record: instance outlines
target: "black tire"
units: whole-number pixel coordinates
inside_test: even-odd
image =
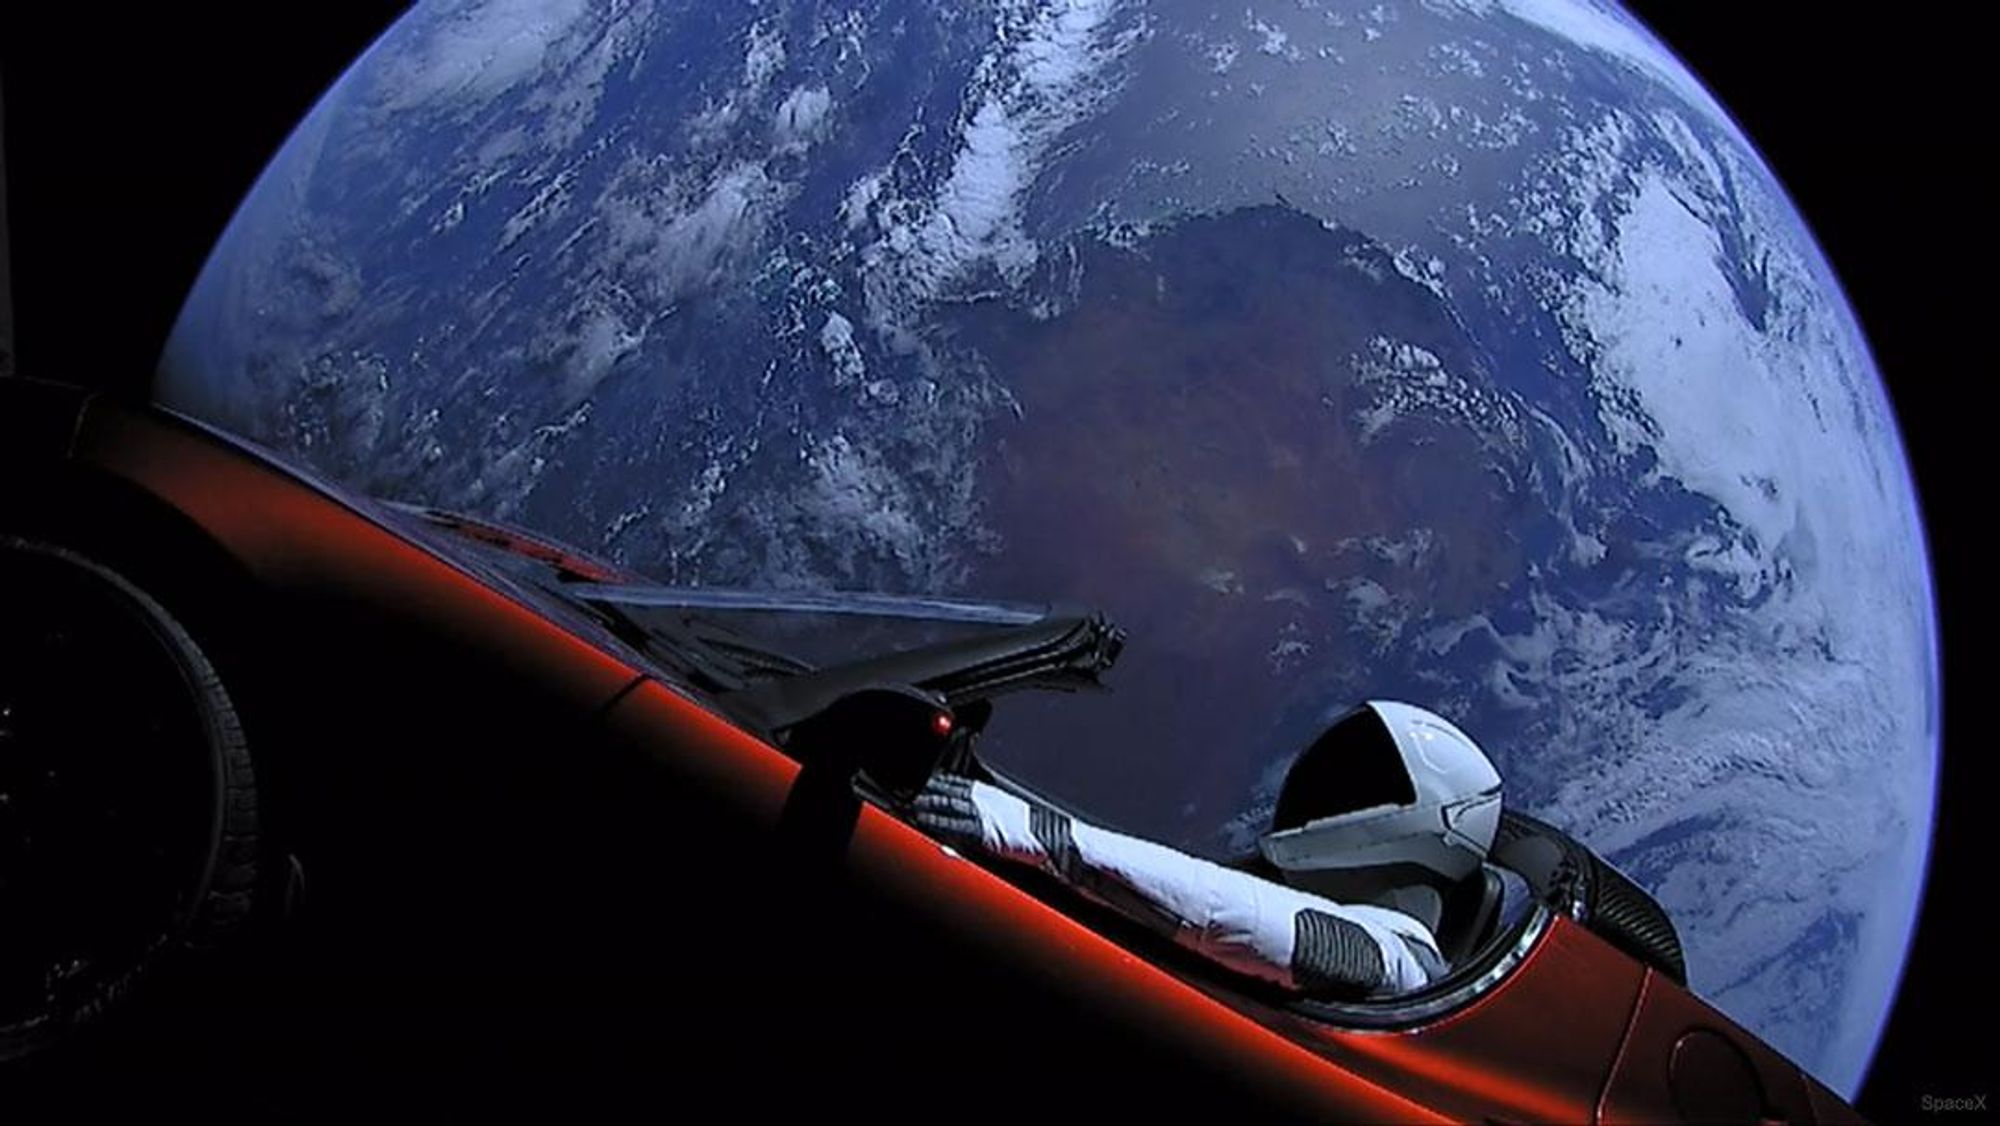
[[[133,995],[192,951],[214,949],[248,922],[259,877],[258,801],[252,762],[238,713],[213,663],[171,613],[117,571],[64,547],[0,535],[0,920],[0,1062],[31,1061],[132,1003]]]

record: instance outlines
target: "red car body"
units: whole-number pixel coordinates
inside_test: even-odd
[[[267,857],[305,890],[286,921],[260,924],[254,949],[160,985],[123,1031],[86,1036],[43,1076],[58,1085],[110,1064],[257,1074],[480,1076],[477,1090],[504,1090],[526,1076],[595,1075],[573,1092],[642,1088],[667,1103],[720,1098],[745,1116],[786,1111],[943,1120],[1017,1114],[1226,1113],[1234,1120],[1556,1122],[1859,1122],[1839,1097],[1659,971],[1596,933],[1559,904],[1536,904],[1485,982],[1453,999],[1342,1021],[1210,972],[1049,885],[959,856],[875,801],[863,801],[836,833],[804,846],[781,828],[802,767],[789,754],[622,647],[492,583],[454,554],[452,535],[470,535],[593,579],[644,581],[550,543],[474,520],[440,531],[322,483],[253,446],[181,417],[52,384],[0,384],[1,531],[61,544],[120,571],[171,611],[210,655],[237,703],[256,765]],[[106,655],[106,701],[117,695],[116,655]]]

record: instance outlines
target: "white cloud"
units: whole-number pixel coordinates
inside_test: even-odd
[[[1497,9],[1542,29],[1577,46],[1611,57],[1663,83],[1719,122],[1729,121],[1726,113],[1682,62],[1636,21],[1614,6],[1577,0],[1452,0],[1458,7],[1486,17]]]
[[[801,146],[817,139],[822,135],[832,103],[831,95],[824,85],[798,87],[788,95],[775,112],[773,123],[774,139],[780,148]]]
[[[1069,0],[1045,8],[1015,3],[1002,11],[1000,48],[981,63],[962,113],[958,148],[948,173],[930,198],[882,198],[889,172],[856,185],[868,198],[851,196],[844,211],[851,224],[859,210],[870,208],[883,237],[866,251],[871,312],[881,324],[901,323],[912,307],[935,298],[980,265],[991,265],[1009,282],[1019,281],[1034,264],[1039,251],[1022,227],[1024,196],[1062,134],[1095,112],[1117,87],[1110,68],[1142,35],[1138,26],[1118,27],[1115,0]]]
[[[488,0],[460,5],[441,14],[416,49],[392,61],[384,85],[391,110],[438,104],[484,103],[542,72],[551,47],[589,12],[585,0]]]

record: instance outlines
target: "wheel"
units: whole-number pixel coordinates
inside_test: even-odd
[[[213,665],[183,627],[160,604],[111,568],[62,547],[0,535],[0,1061],[25,1059],[129,1003],[131,993],[189,949],[212,947],[247,919],[257,878],[258,837],[256,792],[250,758],[237,713]]]

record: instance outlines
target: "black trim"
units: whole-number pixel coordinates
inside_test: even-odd
[[[1062,879],[1077,886],[1085,886],[1089,881],[1090,873],[1084,868],[1074,840],[1071,819],[1066,815],[1040,804],[1030,804],[1030,831],[1047,855],[1053,871]]]
[[[1688,979],[1684,951],[1671,919],[1657,901],[1602,858],[1591,853],[1593,889],[1589,927],[1622,950],[1649,965],[1684,987]]]
[[[1519,872],[1545,901],[1571,915],[1619,949],[1685,986],[1687,979],[1684,951],[1670,916],[1652,896],[1583,844],[1544,821],[1507,809],[1493,850],[1496,861]]]
[[[1291,971],[1300,989],[1313,993],[1335,992],[1361,996],[1381,986],[1386,978],[1386,963],[1380,948],[1363,928],[1348,920],[1309,907],[1296,913]]]
[[[891,595],[872,592],[820,592],[669,586],[664,584],[595,582],[576,591],[577,598],[626,606],[731,612],[784,612],[841,615],[1010,626],[1031,625],[1050,616],[1047,606],[933,597]]]
[[[830,873],[841,867],[859,820],[862,803],[854,788],[852,772],[833,767],[809,764],[801,770],[788,793],[776,829],[782,847],[793,852],[798,863]]]
[[[1435,937],[1447,968],[1483,948],[1499,924],[1499,916],[1505,893],[1502,877],[1492,866],[1482,866],[1481,870],[1461,881],[1446,892]]]
[[[962,844],[977,845],[981,842],[981,823],[969,779],[939,772],[933,776],[911,804],[911,820],[925,830]]]
[[[1125,633],[1101,615],[1070,614],[984,636],[957,639],[908,651],[864,659],[790,677],[748,685],[718,698],[725,707],[752,717],[768,731],[779,732],[824,709],[840,698],[875,683],[911,684],[939,694],[950,707],[1025,688],[1069,690],[1100,686],[1099,676],[1114,663],[1123,644]]]

